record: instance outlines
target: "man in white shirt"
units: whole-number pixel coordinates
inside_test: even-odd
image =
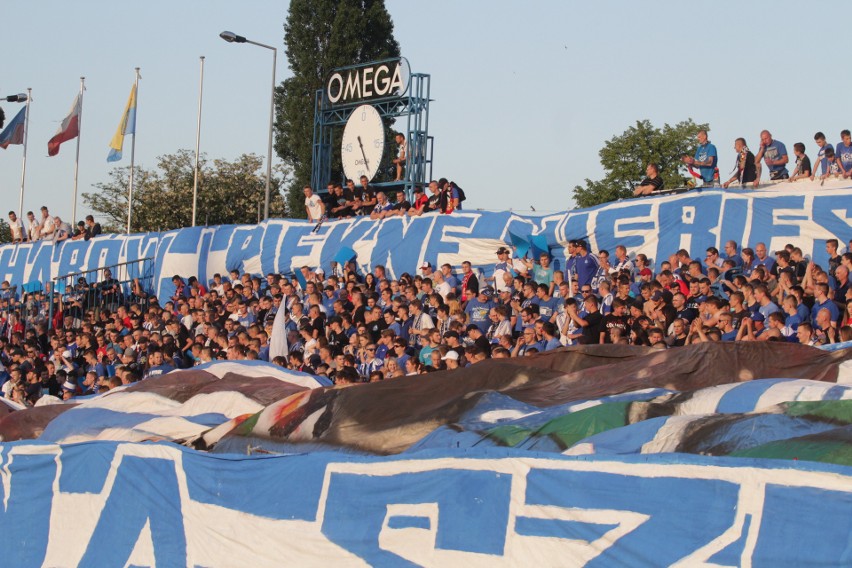
[[[32,211],[27,212],[28,226],[28,240],[32,242],[39,240],[40,236],[40,231],[41,227],[39,222]]]
[[[46,206],[41,206],[42,219],[40,229],[40,239],[50,241],[54,240],[56,226],[53,218],[50,214]]]
[[[305,204],[308,220],[311,223],[319,223],[325,213],[325,207],[319,196],[314,194],[310,186],[305,186],[303,190],[305,195]]]
[[[9,219],[9,224],[11,232],[11,241],[14,243],[19,243],[23,241],[23,225],[20,219],[18,219],[16,214],[14,211],[10,211],[8,215]]]

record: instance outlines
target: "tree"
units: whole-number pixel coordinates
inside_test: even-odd
[[[577,207],[587,207],[627,197],[633,196],[633,186],[645,177],[645,169],[649,163],[656,163],[660,168],[660,174],[667,188],[681,187],[685,184],[684,177],[688,173],[680,160],[683,154],[692,155],[697,147],[696,136],[699,130],[709,130],[709,124],[697,124],[689,119],[673,126],[666,124],[661,128],[655,128],[648,120],[638,121],[622,134],[607,141],[599,153],[601,163],[605,170],[605,177],[600,181],[585,180],[585,186],[575,186],[573,195]]]
[[[288,213],[292,217],[305,217],[302,188],[311,182],[314,107],[316,90],[321,89],[332,70],[339,67],[400,56],[400,47],[393,34],[393,23],[383,0],[291,0],[287,21],[284,26],[286,51],[292,75],[276,89],[276,154],[292,168],[293,178],[287,192]],[[340,178],[339,148],[333,148],[333,177]],[[340,132],[334,132],[334,140],[340,140]]]
[[[9,224],[4,220],[0,218],[0,244],[7,243],[11,242],[11,232]]]
[[[199,161],[199,179],[197,225],[240,224],[257,223],[261,217],[259,212],[265,197],[265,175],[262,158],[253,154],[244,154],[232,162],[221,159],[213,160],[212,164],[202,155]],[[151,171],[137,166],[134,176],[133,215],[131,226],[133,232],[159,231],[191,226],[194,173],[194,153],[188,150],[180,150],[176,153],[158,157],[158,169]],[[105,218],[104,231],[122,232],[126,227],[129,166],[112,169],[109,182],[94,184],[100,192],[83,194],[83,199],[88,207]],[[285,203],[279,189],[289,173],[282,167],[277,168],[280,177],[273,176],[271,187],[270,216],[285,216]]]

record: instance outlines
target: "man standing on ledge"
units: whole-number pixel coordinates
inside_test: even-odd
[[[717,151],[715,146],[709,142],[706,130],[699,130],[697,134],[697,139],[699,144],[694,157],[684,156],[682,158],[683,163],[691,167],[698,167],[701,178],[703,182],[703,187],[713,187],[717,184],[714,178],[717,162]]]
[[[659,191],[663,189],[663,180],[658,174],[658,166],[651,162],[646,168],[646,173],[647,177],[642,181],[640,185],[634,188],[634,195],[637,196],[648,195],[655,191]]]
[[[767,130],[763,130],[760,135],[761,145],[760,149],[755,158],[755,164],[759,169],[761,159],[763,159],[768,167],[770,180],[781,180],[790,178],[786,166],[789,161],[788,154],[785,145],[781,142],[772,139],[772,134]],[[758,168],[758,173],[754,183],[754,188],[759,185],[760,174]]]
[[[305,186],[303,189],[305,197],[305,203],[306,211],[309,223],[319,223],[325,213],[325,207],[320,197],[314,194],[310,186]]]

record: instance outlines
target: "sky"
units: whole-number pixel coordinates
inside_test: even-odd
[[[413,71],[431,74],[430,135],[435,136],[433,177],[450,177],[466,190],[468,209],[560,211],[573,208],[572,189],[586,178],[602,178],[598,152],[606,141],[644,118],[659,126],[689,119],[710,124],[710,138],[719,150],[722,178],[734,167],[733,139],[742,135],[754,150],[764,127],[789,147],[801,140],[811,152],[814,132],[821,130],[836,144],[840,130],[852,127],[843,102],[852,85],[852,76],[831,53],[847,35],[845,20],[808,12],[802,2],[712,2],[705,7],[681,2],[594,2],[430,1],[386,0],[398,42]],[[271,52],[256,46],[224,43],[217,35],[225,29],[278,48],[277,82],[290,76],[283,41],[287,2],[266,0],[188,2],[183,0],[135,2],[37,0],[5,3],[3,12],[5,48],[0,69],[0,96],[32,90],[24,210],[47,206],[68,220],[72,208],[75,141],[65,143],[57,157],[47,157],[47,142],[65,117],[78,90],[81,76],[86,76],[80,154],[79,193],[92,192],[116,164],[106,163],[109,145],[126,103],[137,66],[141,68],[137,117],[136,164],[154,169],[157,156],[195,147],[200,55],[206,57],[200,150],[210,158],[233,159],[245,152],[266,156],[272,64]],[[20,190],[22,146],[0,150],[0,193],[9,209],[16,209]],[[9,122],[20,107],[16,103],[1,103]],[[78,197],[78,218],[89,212]],[[128,146],[119,165],[129,166]]]

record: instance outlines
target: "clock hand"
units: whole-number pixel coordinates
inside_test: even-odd
[[[360,136],[357,136],[357,140],[358,140],[362,155],[364,159],[364,163],[366,168],[369,170],[368,160],[367,159],[364,150],[363,144]]]

